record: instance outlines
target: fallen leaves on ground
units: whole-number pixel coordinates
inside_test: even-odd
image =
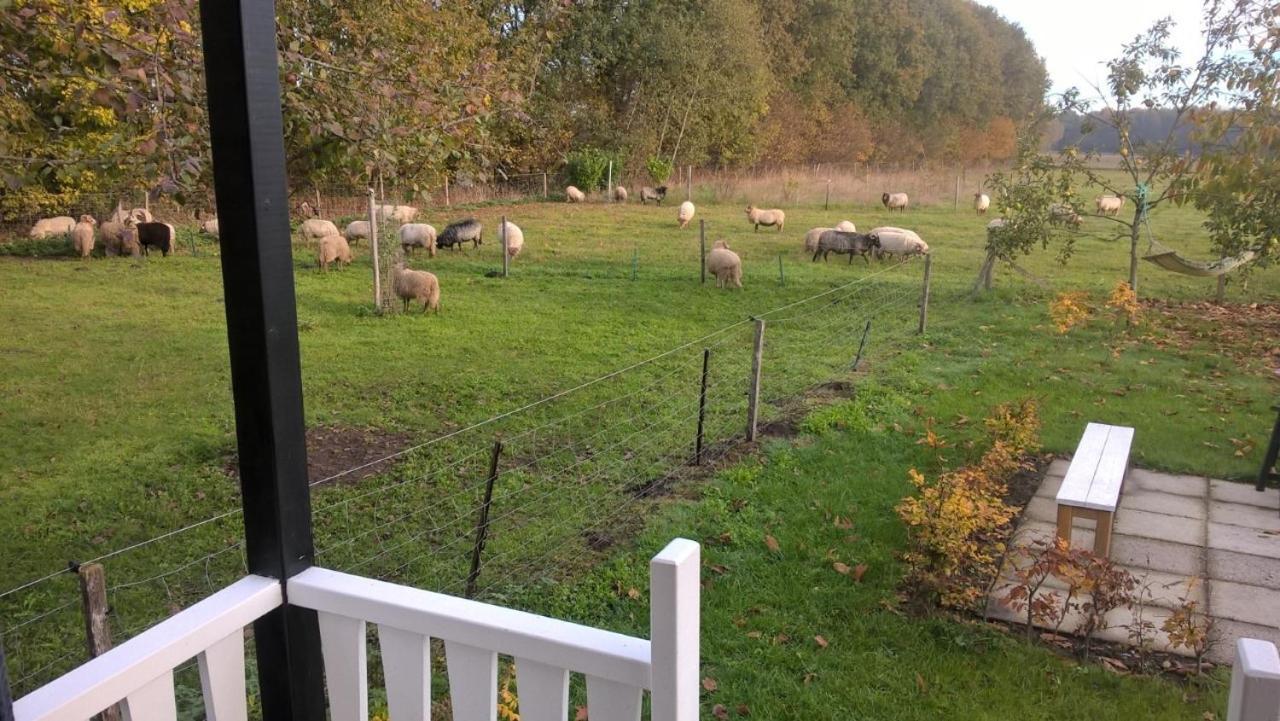
[[[716,680],[710,677],[705,677],[701,682],[704,689],[709,692],[713,692],[717,690],[718,686]]]
[[[765,544],[769,550],[776,553],[780,551],[780,544],[774,536],[766,534],[765,539]]]
[[[815,643],[821,648],[824,649],[828,647],[829,643],[822,635],[815,635],[814,638]]]

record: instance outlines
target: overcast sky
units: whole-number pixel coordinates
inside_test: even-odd
[[[1048,0],[978,0],[1023,27],[1039,54],[1045,59],[1050,77],[1051,91],[1055,93],[1073,86],[1079,87],[1088,96],[1090,83],[1101,85],[1105,78],[1105,61],[1117,55],[1123,45],[1159,18],[1170,16],[1176,23],[1173,33],[1174,44],[1182,50],[1184,61],[1197,58],[1204,47],[1200,37],[1202,0],[1074,0],[1059,2]]]

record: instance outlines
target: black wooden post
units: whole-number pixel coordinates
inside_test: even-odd
[[[4,645],[2,636],[0,636],[0,721],[14,721],[14,715],[12,705],[12,700],[8,677]]]
[[[215,189],[221,240],[221,256],[248,565],[250,572],[283,580],[312,566],[314,553],[306,459],[305,434],[286,178],[274,3],[270,0],[199,0]],[[253,623],[264,720],[311,721],[325,716],[320,643],[315,612],[286,604]]]
[[[495,440],[491,455],[491,460],[479,516],[477,520],[471,563],[464,592],[467,598],[473,598],[476,588],[476,584],[481,568],[481,560],[488,533],[490,512],[494,488],[498,475],[498,465],[503,446],[500,440]]]
[[[1256,487],[1259,492],[1265,490],[1267,482],[1271,480],[1280,480],[1280,473],[1276,470],[1278,458],[1280,454],[1280,405],[1273,407],[1277,412],[1277,417],[1270,440],[1258,478]]]
[[[694,465],[701,465],[703,460],[704,436],[704,428],[710,349],[704,348],[700,387],[698,417],[696,435]]]

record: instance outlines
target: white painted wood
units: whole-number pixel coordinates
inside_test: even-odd
[[[700,545],[688,539],[675,539],[660,553],[651,560],[651,614],[650,629],[652,662],[651,683],[651,715],[653,721],[697,721],[699,712],[700,636]]]
[[[390,721],[430,721],[430,652],[428,636],[381,625],[378,630],[386,688]]]
[[[586,679],[587,688],[588,714],[591,721],[639,721],[642,703],[643,689],[636,687],[588,675]],[[655,715],[653,721],[659,721],[659,717]]]
[[[1255,639],[1241,638],[1236,641],[1236,661],[1233,668],[1227,717],[1227,721],[1276,721],[1280,716],[1280,654],[1273,643]]]
[[[242,579],[16,701],[13,710],[17,721],[64,721],[68,719],[86,719],[141,689],[186,661],[280,605],[282,597],[279,580],[251,575]]]
[[[123,705],[125,721],[176,721],[177,713],[173,673],[169,670],[135,690],[127,696]]]
[[[567,721],[569,706],[569,673],[567,669],[551,666],[526,659],[516,658],[515,662],[519,712],[522,721]]]
[[[1089,489],[1108,436],[1108,426],[1092,422],[1087,424],[1086,429],[1079,442],[1056,498],[1058,503],[1076,506],[1081,506],[1087,501]]]
[[[449,682],[451,707],[454,721],[495,721],[497,714],[497,694],[498,654],[494,651],[457,642],[446,641],[445,648]]]
[[[1107,441],[1085,503],[1085,507],[1099,510],[1114,511],[1117,506],[1125,473],[1128,467],[1130,450],[1134,434],[1134,428],[1111,425]]]
[[[243,629],[237,629],[221,640],[211,645],[197,657],[207,721],[247,721],[247,702]]]
[[[368,709],[366,641],[364,620],[320,611],[318,615],[331,721],[368,721]]]
[[[311,568],[288,580],[288,593],[291,604],[415,632],[429,637],[495,651],[557,667],[586,672],[637,687],[647,687],[650,682],[650,641],[506,608],[320,568]]]

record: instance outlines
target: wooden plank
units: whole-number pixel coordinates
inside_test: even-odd
[[[247,701],[245,667],[244,638],[243,630],[238,629],[200,653],[197,659],[207,721],[247,721]]]
[[[320,612],[318,617],[331,721],[368,721],[368,698],[365,624],[363,620],[342,615]]]
[[[1107,426],[1092,422],[1087,424],[1086,429],[1080,441],[1056,498],[1059,504],[1065,503],[1070,505],[1083,506],[1087,500],[1089,490],[1109,434]]]
[[[123,705],[125,721],[176,721],[177,713],[173,673],[169,670],[137,689],[127,696]]]
[[[446,641],[445,646],[453,721],[495,721],[497,714],[497,690],[498,658],[496,652],[462,643]]]
[[[431,690],[430,685],[430,658],[429,639],[423,635],[386,626],[379,626],[378,630],[386,688],[389,716],[395,721],[428,721],[430,717]]]
[[[589,675],[586,676],[589,718],[593,721],[639,721],[642,703],[642,689]],[[655,714],[654,718],[669,721]]]
[[[531,660],[516,658],[515,663],[517,682],[519,711],[522,721],[564,721],[568,718],[569,700],[569,670],[539,663]]]
[[[1084,506],[1098,510],[1115,511],[1128,463],[1134,433],[1134,428],[1119,426],[1110,426],[1107,442],[1100,459],[1090,488]]]

